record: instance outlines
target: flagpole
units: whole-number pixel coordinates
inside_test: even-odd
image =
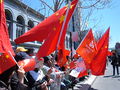
[[[71,56],[70,54],[71,58],[71,62],[73,60],[72,56],[73,56],[72,44],[72,32],[70,32],[70,44]]]
[[[63,23],[59,37],[56,47],[55,53],[53,59],[53,63],[57,54],[57,50],[59,45],[62,34],[62,33],[64,29],[65,24],[67,16],[68,16],[68,13],[70,8],[71,2],[69,0],[68,8],[66,12],[65,19]]]

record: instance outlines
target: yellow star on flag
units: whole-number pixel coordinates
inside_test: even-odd
[[[72,5],[71,4],[70,9],[72,9],[74,5]],[[68,5],[65,6],[67,10],[68,6]]]
[[[74,5],[71,5],[70,8],[71,10]]]
[[[9,55],[4,56],[7,58],[9,58]]]
[[[60,25],[64,20],[65,16],[63,14],[60,18]]]

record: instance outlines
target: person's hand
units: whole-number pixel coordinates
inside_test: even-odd
[[[24,76],[25,72],[23,68],[21,66],[18,70],[18,75],[20,76]]]
[[[56,76],[57,78],[61,78],[63,76],[61,74],[57,74]]]
[[[47,81],[43,82],[40,86],[42,87],[40,88],[45,88],[47,85]]]
[[[25,72],[23,68],[21,67],[20,67],[17,72],[18,72],[18,77],[20,82],[23,83],[24,81],[24,76]]]
[[[49,85],[55,82],[53,79],[50,79],[48,83],[47,81],[47,85]]]

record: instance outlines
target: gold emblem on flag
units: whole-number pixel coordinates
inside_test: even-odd
[[[64,20],[65,16],[63,14],[60,18],[60,25]]]
[[[7,58],[9,58],[9,55],[4,56]]]
[[[72,9],[74,5],[70,5],[70,9]],[[68,5],[65,6],[67,10],[68,6]]]

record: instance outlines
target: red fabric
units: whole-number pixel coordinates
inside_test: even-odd
[[[78,75],[78,78],[85,76],[89,75],[88,74],[87,70],[86,70],[82,72]]]
[[[39,58],[39,61],[44,61],[44,59],[43,58]]]
[[[16,66],[16,63],[13,59],[9,53],[2,53],[2,55],[0,55],[0,74],[7,70],[8,69],[14,66],[15,64]]]
[[[76,59],[80,57],[80,55],[78,54],[76,54],[72,57],[76,58]]]
[[[58,47],[58,55],[57,53],[58,56],[57,63],[61,68],[62,66],[66,67],[66,64],[68,61],[66,57],[69,56],[70,52],[70,51],[65,49],[64,43],[62,43],[62,45]]]
[[[90,64],[94,57],[96,53],[96,43],[93,36],[92,30],[91,28],[83,40],[78,47],[76,51],[84,60],[87,66],[88,69],[90,65]]]
[[[39,58],[42,57],[47,56],[57,49],[57,45],[59,38],[60,34],[64,19],[63,17],[65,16],[67,8],[65,7],[67,6],[63,7],[63,8],[59,10],[50,17],[54,17],[50,20],[54,22],[53,24],[54,24],[52,28],[49,29],[51,29],[48,36],[47,36],[45,41],[44,43],[40,48],[37,54],[38,59]],[[64,50],[64,45],[65,37],[67,29],[68,23],[72,15],[78,1],[79,0],[73,0],[71,4],[71,8],[70,8],[67,16],[66,19],[65,25],[63,29],[62,35],[60,39],[59,47],[63,48]],[[47,26],[44,27],[48,28]],[[54,20],[55,20],[57,21],[55,22]],[[55,18],[56,18],[56,19],[52,19]],[[50,26],[52,25],[51,23]]]
[[[6,18],[4,8],[4,0],[2,0],[0,3],[0,51],[1,53],[5,53],[9,51],[13,54],[11,55],[15,55],[13,50],[12,47],[11,43],[10,43],[8,31],[6,23]]]
[[[106,62],[108,53],[109,37],[109,33],[110,29],[109,27],[108,29],[100,39],[98,42],[97,47],[97,53],[93,60],[91,64],[91,73],[94,75],[99,76],[100,75],[104,75],[106,66]]]
[[[66,56],[69,56],[70,55],[70,51],[65,49],[64,51],[65,51]]]
[[[40,42],[49,37],[49,34],[50,36],[52,32],[53,34],[54,37],[54,34],[53,32],[56,32],[57,30],[58,34],[60,30],[62,25],[62,21],[60,24],[59,22],[61,21],[59,21],[61,16],[64,16],[66,12],[66,7],[63,7],[63,8],[59,10],[52,15],[50,16],[46,19],[30,30],[21,36],[16,39],[15,40],[16,44],[18,44],[26,42],[36,41],[40,41]],[[73,9],[74,11],[74,6],[76,5],[74,5],[69,14],[70,14],[67,19],[68,19],[67,21],[68,21],[70,17],[72,13]],[[78,1],[79,0],[74,0],[74,4],[76,4]]]
[[[76,68],[75,64],[76,60],[74,60],[69,64],[70,68],[71,69],[72,69]]]
[[[108,56],[112,56],[112,52],[108,50]]]
[[[35,69],[36,62],[35,59],[31,58],[32,59],[26,59],[18,62],[19,66],[22,66],[26,73],[27,72]]]
[[[68,61],[66,57],[67,55],[66,50],[60,49],[58,52],[58,57],[57,64],[61,67],[65,65],[67,61]]]

